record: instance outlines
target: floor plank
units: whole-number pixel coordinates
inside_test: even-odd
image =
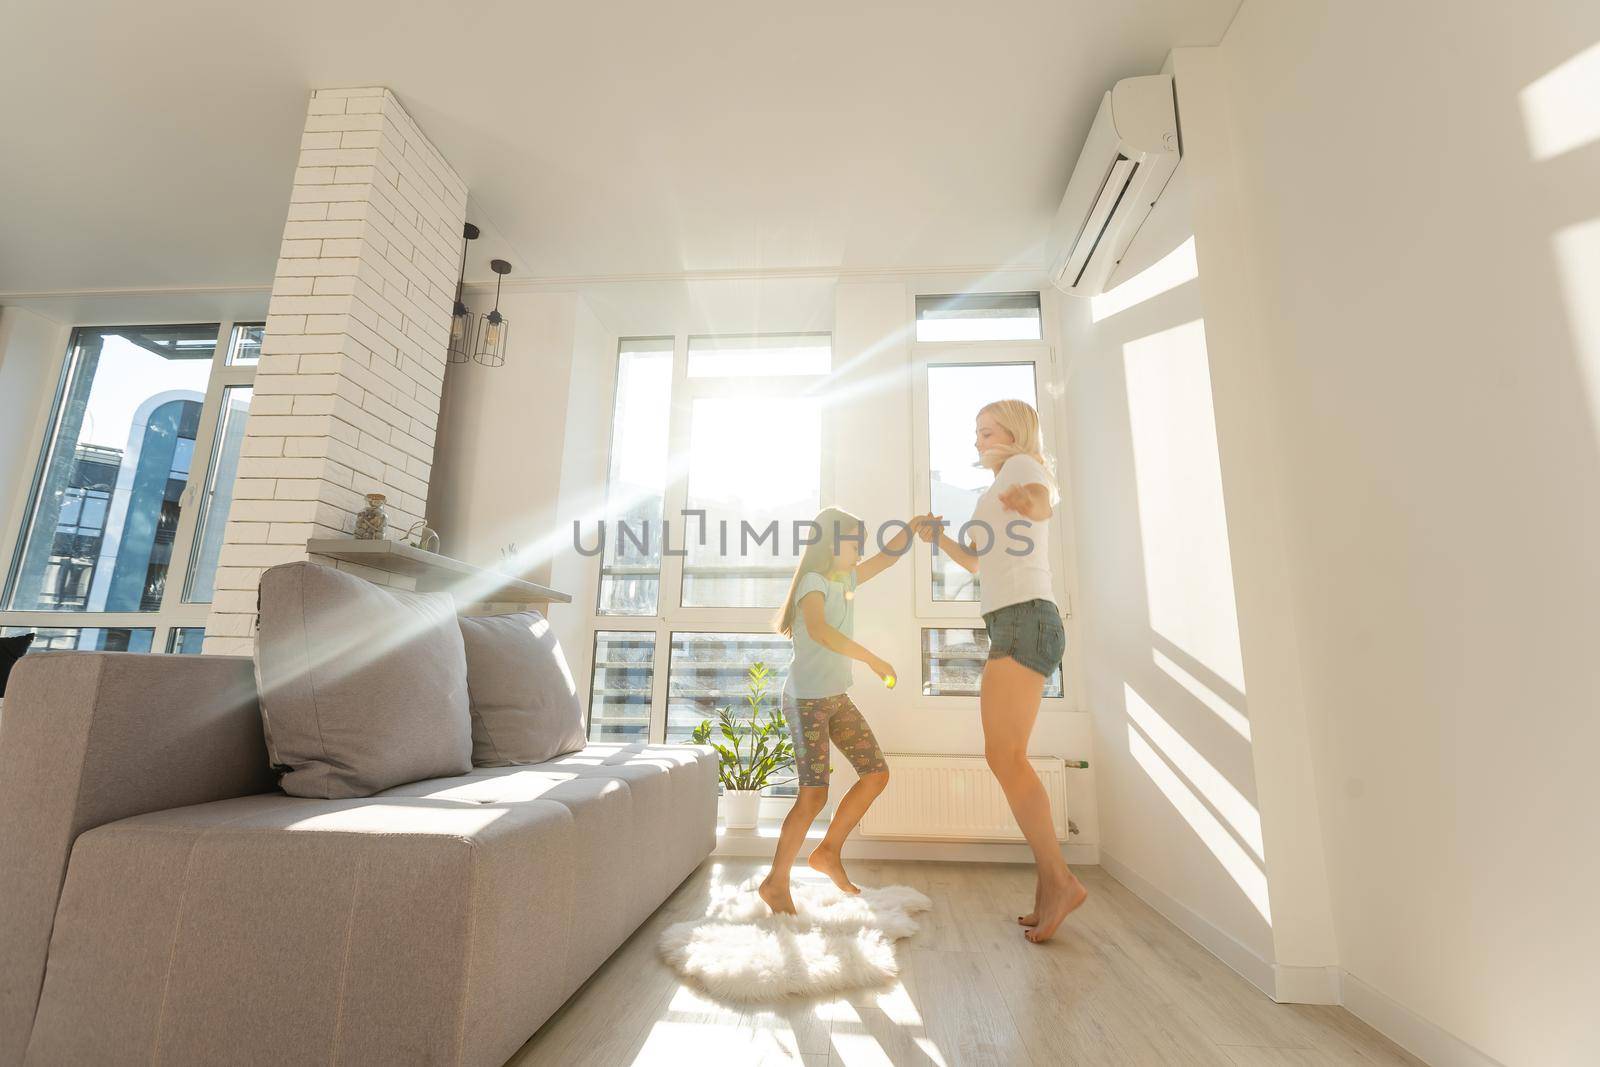
[[[970,1065],[1109,1065],[1188,1064],[1204,1067],[1417,1067],[1422,1064],[1340,1007],[1277,1005],[1097,867],[1079,870],[1091,897],[1046,946],[1027,943],[1015,916],[1031,907],[1033,872],[1028,866],[848,859],[850,874],[861,885],[906,884],[928,895],[934,904],[917,934],[898,944],[901,974],[890,987],[833,998],[751,1006],[720,1003],[681,982],[659,958],[655,944],[666,925],[702,915],[713,886],[740,882],[767,869],[760,859],[719,856],[707,861],[512,1058],[513,1067],[607,1067],[715,1063],[817,1067],[966,1067]]]

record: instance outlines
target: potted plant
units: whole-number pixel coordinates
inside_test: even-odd
[[[729,706],[718,707],[715,727],[721,740],[712,740],[713,722],[705,719],[692,733],[694,743],[711,745],[719,754],[719,777],[724,790],[724,824],[731,829],[751,829],[757,825],[760,793],[775,772],[793,763],[794,751],[783,717],[774,707],[764,705],[771,682],[771,673],[763,662],[758,661],[749,668],[745,706],[737,716]]]

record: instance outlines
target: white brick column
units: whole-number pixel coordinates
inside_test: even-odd
[[[367,492],[385,492],[392,537],[425,514],[468,189],[387,88],[317,90],[310,100],[239,468],[204,646],[206,653],[249,654],[253,648],[257,581],[266,566],[308,558],[306,544],[311,538],[350,535]]]

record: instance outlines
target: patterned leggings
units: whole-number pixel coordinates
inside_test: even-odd
[[[821,698],[795,698],[785,695],[781,706],[794,746],[799,785],[803,787],[824,787],[828,785],[831,770],[828,748],[830,740],[849,761],[859,775],[888,771],[886,759],[865,719],[846,693]]]

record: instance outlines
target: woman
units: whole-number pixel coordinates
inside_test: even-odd
[[[841,800],[825,835],[808,858],[808,866],[827,875],[846,894],[860,893],[845,871],[841,854],[844,841],[889,782],[886,760],[867,722],[848,695],[855,661],[863,663],[887,684],[893,684],[894,667],[854,640],[854,597],[857,586],[889,568],[909,546],[909,532],[902,531],[878,554],[866,560],[859,559],[865,533],[862,519],[831,506],[815,517],[820,539],[807,547],[797,566],[784,605],[775,622],[777,631],[792,639],[794,653],[782,697],[782,709],[794,747],[799,793],[781,827],[771,870],[757,891],[775,914],[795,914],[789,874],[809,828],[828,800],[830,772],[830,740],[852,764],[859,778]]]
[[[981,607],[991,646],[981,681],[980,702],[986,757],[1033,852],[1037,867],[1034,911],[1017,918],[1030,942],[1048,941],[1065,918],[1087,898],[1087,890],[1068,867],[1058,845],[1046,791],[1027,758],[1027,743],[1040,708],[1045,680],[1061,662],[1066,636],[1054,598],[1048,558],[1049,524],[1056,495],[1042,449],[1036,409],[1022,400],[1002,400],[985,406],[977,415],[975,445],[981,465],[996,473],[994,482],[977,501],[972,521],[989,527],[981,550],[977,533],[967,546],[943,534],[941,516],[920,517],[916,532],[979,578]]]

